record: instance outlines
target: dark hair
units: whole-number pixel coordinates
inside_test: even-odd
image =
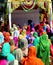
[[[0,60],[5,59],[7,60],[7,56],[0,56]]]
[[[0,27],[2,23],[2,22],[1,20],[0,23]]]
[[[28,24],[29,26],[32,22],[32,20],[28,20]]]
[[[28,42],[29,45],[32,41],[32,39],[29,39]]]

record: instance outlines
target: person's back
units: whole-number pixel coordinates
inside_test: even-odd
[[[48,38],[48,35],[46,34],[42,34],[44,35],[40,36],[40,40],[39,47],[39,52],[38,57],[42,59],[41,60],[46,64],[44,65],[49,65],[50,63],[49,64],[50,58],[49,59],[50,53],[50,42]]]
[[[21,64],[24,65],[44,65],[44,64],[40,59],[36,57],[36,50],[34,46],[31,46],[28,51],[28,56],[27,57],[22,59]]]

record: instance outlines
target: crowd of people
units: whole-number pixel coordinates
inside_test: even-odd
[[[21,28],[18,24],[18,26],[14,24],[13,25],[13,26],[8,33],[7,31],[0,32],[0,65],[48,65],[52,64],[53,60],[53,30],[51,30],[51,28],[49,24],[49,23],[44,21],[37,25],[32,22],[32,20],[29,20],[28,24],[25,25]]]

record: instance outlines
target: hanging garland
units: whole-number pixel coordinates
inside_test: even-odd
[[[15,2],[17,1],[13,2],[11,2],[11,12],[12,12],[17,8],[20,6],[20,2],[19,1]]]
[[[25,12],[29,12],[30,11],[34,8],[36,3],[35,4],[36,0],[27,0],[24,2],[22,2],[21,6]]]

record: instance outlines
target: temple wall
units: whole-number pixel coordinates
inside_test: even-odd
[[[25,11],[21,10],[15,10],[12,14],[12,21],[11,19],[12,23],[16,22],[14,23],[19,24],[22,26],[25,24],[27,24],[27,22],[29,19],[33,20],[34,23],[39,24],[39,18],[40,14],[39,13],[39,9],[35,10],[33,10],[27,13]]]

